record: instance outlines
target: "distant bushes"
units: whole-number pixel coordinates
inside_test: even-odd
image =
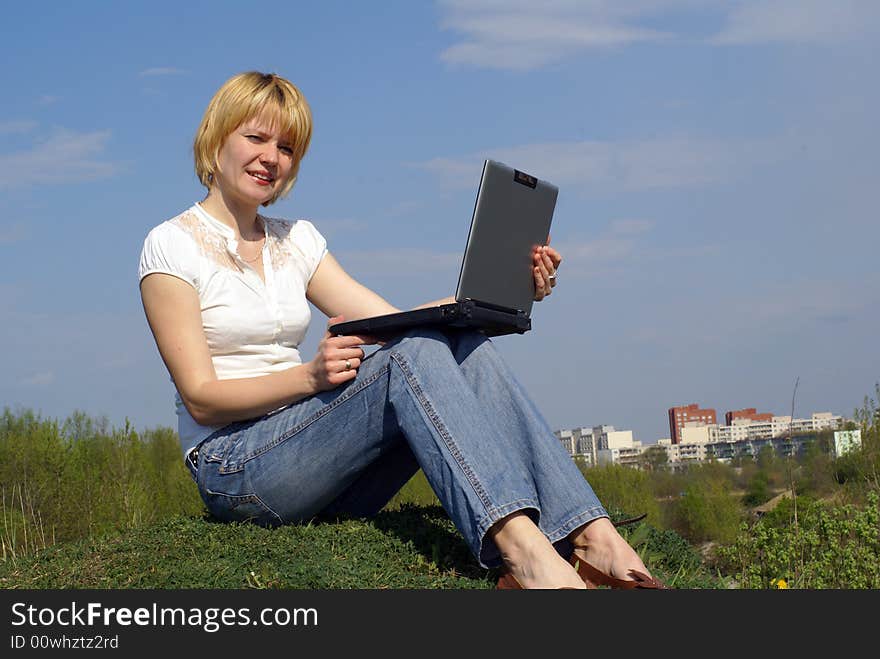
[[[61,423],[36,416],[30,411],[14,413],[7,408],[0,417],[0,504],[2,519],[0,530],[0,558],[7,559],[59,542],[77,539],[148,524],[176,514],[199,514],[203,507],[195,486],[184,466],[176,432],[168,428],[159,428],[136,433],[127,422],[123,429],[110,428],[105,420],[97,420],[77,412]]]
[[[607,510],[616,509],[631,515],[646,513],[650,522],[657,526],[661,520],[660,509],[652,490],[650,473],[615,464],[589,468],[584,468],[579,464],[583,473],[600,500]]]

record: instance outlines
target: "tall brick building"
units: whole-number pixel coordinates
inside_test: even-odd
[[[755,408],[747,408],[740,410],[726,412],[725,417],[725,425],[729,426],[733,425],[733,421],[739,419],[744,419],[752,421],[772,421],[773,415],[772,413],[757,413]]]
[[[698,404],[690,404],[690,405],[678,407],[673,407],[668,410],[671,440],[673,444],[680,444],[681,429],[689,422],[694,422],[704,425],[717,424],[716,409],[700,409]]]

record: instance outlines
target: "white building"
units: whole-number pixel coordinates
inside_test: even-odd
[[[592,430],[598,450],[619,449],[633,448],[636,444],[633,438],[632,431],[615,430],[614,426],[610,425],[604,425],[600,426],[594,426]]]
[[[834,451],[835,457],[839,457],[844,454],[858,449],[862,446],[861,439],[861,430],[855,430],[851,431],[834,431]]]
[[[693,422],[689,422],[680,428],[680,445],[687,444],[704,444],[710,442],[710,428],[718,426],[698,425]]]
[[[568,453],[572,456],[578,456],[584,459],[584,460],[589,467],[597,464],[596,445],[593,429],[585,427],[567,429],[554,431],[554,435],[558,438]]]
[[[747,419],[735,419],[731,426],[717,425],[701,426],[707,429],[708,437],[708,442],[733,442],[762,439],[767,439],[786,436],[790,433],[794,435],[840,428],[845,420],[840,415],[834,415],[829,412],[812,413],[809,419],[794,419],[790,416],[773,416],[770,421],[755,421]]]

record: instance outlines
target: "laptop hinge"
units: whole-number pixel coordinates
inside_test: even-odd
[[[515,314],[525,317],[526,313],[522,310],[512,308],[485,302],[484,302],[470,298],[466,298],[460,302],[467,302],[477,306],[496,311]]]

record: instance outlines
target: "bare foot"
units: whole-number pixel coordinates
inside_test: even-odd
[[[615,578],[623,580],[634,580],[629,571],[636,570],[647,575],[652,576],[637,553],[618,532],[608,518],[598,518],[570,535],[570,539],[575,547],[574,552],[577,558],[587,562],[602,572]]]
[[[492,526],[490,534],[501,554],[505,567],[521,587],[527,589],[544,589],[565,588],[584,589],[586,585],[571,564],[561,557],[554,547],[528,516],[522,513],[515,513]]]

